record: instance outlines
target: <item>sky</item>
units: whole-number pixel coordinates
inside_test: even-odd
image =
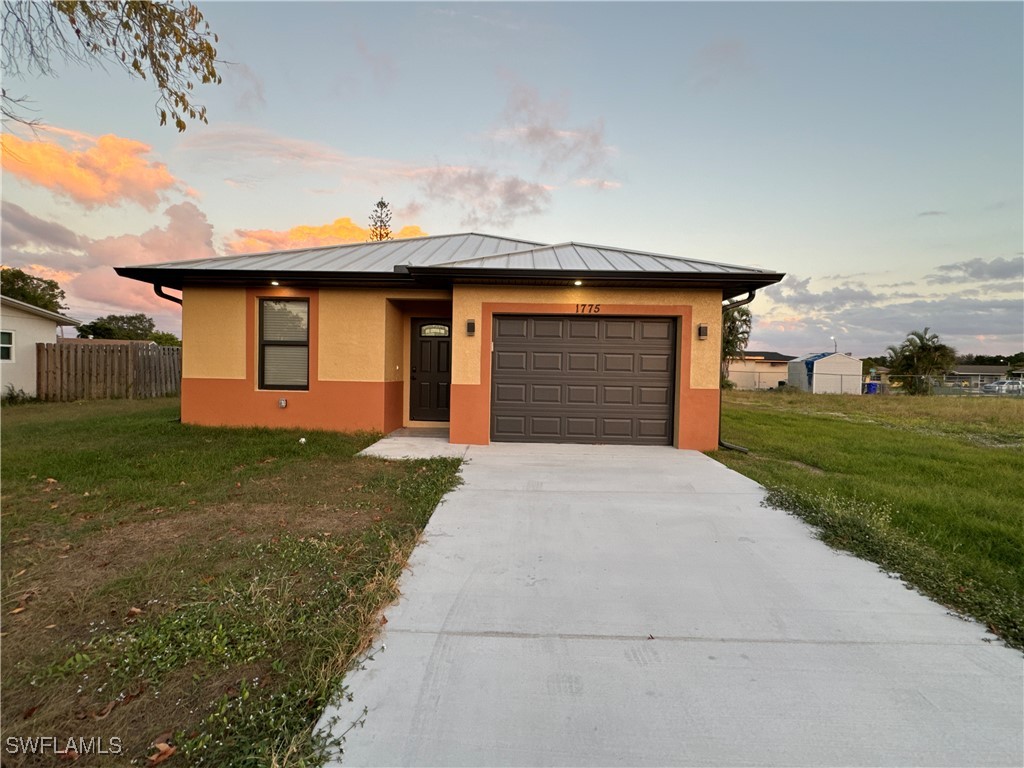
[[[118,71],[61,64],[52,77],[5,78],[5,89],[30,98],[35,131],[8,122],[3,132],[2,263],[60,281],[74,319],[144,311],[165,331],[180,334],[180,309],[141,283],[117,277],[112,267],[366,240],[370,210],[381,196],[391,204],[393,232],[403,237],[473,231],[551,243],[577,241],[769,269],[787,274],[784,282],[757,293],[749,348],[795,355],[836,348],[859,356],[876,355],[926,326],[961,353],[1010,354],[1024,350],[1024,4],[1015,2],[375,3],[199,2],[198,6],[217,35],[220,85],[197,87],[196,100],[207,107],[208,124],[191,121],[185,133],[157,123],[154,86]]]

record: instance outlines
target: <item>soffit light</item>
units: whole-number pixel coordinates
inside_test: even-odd
[[[575,286],[580,286],[582,285],[582,281],[580,280],[575,280],[573,284]]]

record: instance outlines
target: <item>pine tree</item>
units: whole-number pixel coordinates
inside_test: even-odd
[[[384,241],[393,239],[390,226],[391,217],[392,215],[389,203],[382,197],[375,205],[373,210],[370,215],[370,232],[369,241]]]

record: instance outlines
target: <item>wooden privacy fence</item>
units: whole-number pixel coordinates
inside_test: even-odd
[[[58,401],[115,398],[139,399],[180,394],[181,377],[181,348],[130,344],[73,344],[37,343],[37,395],[41,400]]]

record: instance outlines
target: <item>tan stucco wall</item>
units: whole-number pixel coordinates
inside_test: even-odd
[[[455,342],[453,346],[453,384],[480,384],[481,333],[469,338],[462,332],[468,319],[476,320],[478,327],[482,321],[482,304],[489,303],[573,305],[588,304],[651,306],[692,306],[692,327],[702,323],[709,325],[708,341],[692,342],[689,386],[694,389],[717,389],[719,384],[719,359],[721,324],[721,291],[705,290],[651,291],[639,289],[592,288],[456,286],[453,292],[453,322]]]
[[[448,299],[448,293],[436,291],[405,291],[362,289],[321,289],[319,296],[319,378],[323,381],[402,381],[405,362],[403,355],[403,338],[408,329],[400,308],[391,301],[409,301],[421,299]]]
[[[728,367],[728,377],[733,383],[737,389],[749,390],[775,388],[779,381],[786,381],[788,377],[788,367],[786,362],[772,362],[749,359],[745,360],[730,360]]]
[[[403,377],[403,372],[406,366],[403,362],[406,358],[403,345],[406,324],[403,320],[403,312],[391,301],[385,300],[385,347],[383,381],[401,381]]]
[[[445,299],[449,294],[437,291],[398,291],[355,289],[320,289],[319,294],[319,326],[316,354],[319,366],[318,379],[322,381],[377,382],[402,380],[404,367],[403,338],[407,328],[401,309],[388,300]],[[183,378],[246,379],[246,351],[247,292],[244,288],[191,287],[183,292]]]
[[[246,292],[244,288],[191,287],[183,290],[182,321],[183,359],[183,378],[246,379]]]
[[[385,350],[385,296],[382,292],[346,290],[322,289],[320,293],[319,378],[324,381],[383,381]]]

